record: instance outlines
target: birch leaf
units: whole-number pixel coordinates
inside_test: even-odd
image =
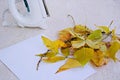
[[[42,60],[45,62],[50,63],[54,63],[65,59],[65,57],[61,56],[52,56],[54,57],[49,57],[45,59]]]
[[[88,39],[93,40],[100,39],[102,37],[102,33],[101,30],[96,30],[92,32],[88,37]]]
[[[61,48],[61,51],[64,56],[68,56],[70,53],[70,49],[68,48]]]
[[[80,67],[82,65],[78,62],[80,61],[75,60],[77,59],[69,58],[64,65],[63,65],[58,69],[56,73],[58,73],[72,68]]]
[[[116,54],[120,48],[120,42],[119,41],[115,41],[113,42],[112,42],[110,47],[107,51],[107,53],[108,57],[109,57],[115,61],[116,61],[117,57],[116,59]]]
[[[94,52],[94,55],[92,59],[91,59],[94,64],[98,67],[103,66],[101,65],[107,64],[107,60],[105,59],[104,54],[102,51],[98,50]]]
[[[101,31],[106,33],[107,34],[110,32],[109,27],[105,26],[98,26],[98,27]]]
[[[74,53],[74,57],[79,61],[82,66],[83,66],[88,63],[91,58],[92,60],[92,58],[94,54],[94,50],[90,48],[80,48],[82,49],[78,50]]]
[[[71,41],[72,47],[75,48],[79,48],[85,45],[85,41],[83,40],[79,40],[75,41]]]

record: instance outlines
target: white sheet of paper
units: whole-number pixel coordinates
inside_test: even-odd
[[[39,69],[40,70],[36,71],[36,65],[39,59],[39,57],[34,56],[39,53],[45,52],[47,50],[43,43],[42,44],[41,35],[39,35],[33,38],[28,39],[24,41],[9,47],[2,50],[0,50],[0,60],[6,65],[7,65],[10,70],[21,80],[83,80],[87,78],[89,76],[96,72],[93,68],[88,65],[87,65],[83,68],[76,68],[72,69],[59,73],[55,74],[55,73],[61,65],[65,63],[65,61],[63,61],[51,64],[45,63],[42,62],[39,67]]]

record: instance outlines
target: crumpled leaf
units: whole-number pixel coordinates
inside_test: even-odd
[[[67,57],[70,53],[70,51],[69,47],[65,48],[61,48],[61,51],[63,55]]]
[[[88,39],[93,40],[100,39],[102,37],[102,33],[101,30],[96,30],[92,32],[88,37]]]
[[[49,39],[43,36],[42,37],[43,43],[45,44],[48,49],[55,53],[58,53],[58,48],[63,47],[67,46],[66,45],[63,41],[59,40],[52,41]]]
[[[70,58],[68,59],[67,59],[66,63],[59,68],[56,73],[58,73],[72,68],[80,67],[82,65],[78,62],[80,61],[75,60],[77,59]]]
[[[107,34],[110,32],[109,27],[105,26],[97,26],[97,29],[98,27],[101,31],[106,33]]]
[[[82,66],[83,66],[87,63],[88,63],[91,58],[92,60],[92,58],[94,55],[94,50],[91,48],[80,48],[82,49],[78,50],[74,53],[74,57],[79,61]]]
[[[120,42],[116,40],[117,41],[114,41],[112,42],[110,47],[107,51],[107,56],[114,60],[115,62],[117,58],[116,59],[116,54],[120,48]]]
[[[72,47],[75,48],[79,48],[85,45],[85,40],[78,40],[76,41],[71,41]]]
[[[54,57],[49,57],[45,59],[42,60],[45,62],[50,63],[54,63],[65,59],[65,57],[61,56],[52,56]]]
[[[94,55],[92,59],[91,58],[92,63],[93,63],[98,67],[102,66],[103,65],[107,64],[108,61],[107,60],[105,57],[103,52],[99,50],[98,50],[94,52]]]
[[[71,28],[66,28],[66,29],[59,31],[59,39],[63,41],[67,41],[67,40],[71,39],[72,35],[70,34],[69,30],[71,30]]]

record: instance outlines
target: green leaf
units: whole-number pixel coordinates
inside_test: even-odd
[[[77,59],[69,58],[64,65],[63,65],[58,69],[56,73],[58,73],[72,68],[80,67],[82,65],[78,62],[80,61],[75,60]]]
[[[82,66],[83,66],[89,62],[92,58],[94,54],[94,50],[90,48],[80,48],[82,49],[78,50],[74,53],[74,57],[79,61]]]
[[[93,40],[100,39],[102,37],[102,33],[101,30],[96,30],[92,32],[88,37],[88,39]]]

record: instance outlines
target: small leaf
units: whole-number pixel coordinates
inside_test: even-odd
[[[93,40],[100,39],[102,37],[102,33],[101,30],[96,30],[92,32],[88,37],[88,39]]]
[[[112,32],[112,40],[116,40],[117,38],[116,34],[115,33],[115,29],[113,29]]]
[[[66,29],[59,31],[59,39],[63,41],[67,41],[67,40],[71,39],[71,35],[69,31],[72,29],[70,28],[66,28]]]
[[[74,31],[78,33],[85,32],[86,30],[86,26],[81,25],[77,25],[74,27]]]
[[[103,65],[107,64],[107,58],[106,60],[103,52],[99,50],[98,50],[94,52],[94,57],[91,59],[94,64],[98,67],[102,66]]]
[[[70,49],[68,48],[61,48],[61,51],[63,55],[67,57],[70,53]]]
[[[98,42],[93,42],[93,41],[88,39],[87,38],[86,43],[90,48],[97,49],[99,49],[100,46],[97,44],[96,43]]]
[[[65,59],[65,57],[61,56],[56,56],[52,57],[49,57],[45,59],[42,60],[45,62],[50,63],[54,63]]]
[[[80,67],[82,65],[78,62],[80,61],[75,60],[77,59],[69,58],[64,65],[62,65],[59,69],[59,71],[58,69],[56,73],[58,73],[72,68]]]
[[[79,61],[82,66],[83,66],[88,63],[91,58],[92,58],[94,54],[94,50],[90,48],[80,48],[82,49],[78,50],[74,53],[74,57]]]
[[[101,31],[106,33],[107,34],[110,32],[109,27],[105,26],[97,26]]]
[[[85,45],[85,41],[83,40],[79,40],[75,41],[71,41],[72,47],[75,48],[79,48]]]
[[[67,45],[62,41],[60,40],[56,40],[53,42],[54,44],[57,48],[66,47]]]
[[[117,58],[116,59],[116,54],[120,48],[120,42],[119,41],[116,41],[112,42],[110,47],[107,51],[107,56],[114,60],[115,62]]]

